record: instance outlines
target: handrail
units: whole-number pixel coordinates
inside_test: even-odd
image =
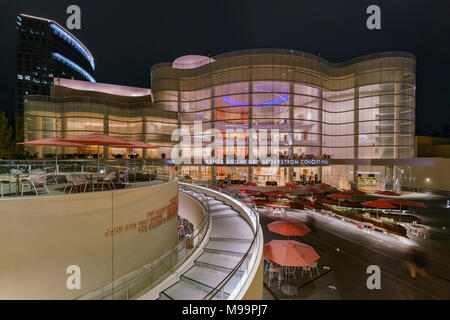
[[[240,268],[244,262],[249,256],[251,251],[253,248],[258,237],[259,231],[260,230],[259,215],[256,210],[256,207],[252,201],[250,206],[248,203],[244,202],[233,194],[225,190],[221,189],[220,191],[213,185],[199,183],[198,185],[224,194],[238,201],[248,209],[253,214],[253,218],[255,218],[255,223],[254,236],[250,245],[248,249],[238,263],[226,277],[201,300],[210,300],[214,298],[220,291],[224,290],[225,285],[227,284]]]
[[[251,207],[246,204],[248,203],[243,202],[239,199],[238,199],[232,194],[227,191],[228,195],[239,201],[247,207],[254,215],[256,219],[256,228],[254,231],[254,236],[252,241],[248,249],[244,255],[238,263],[233,269],[209,294],[205,296],[202,300],[212,299],[222,290],[224,290],[225,285],[229,282],[234,275],[240,268],[249,255],[257,239],[259,231],[260,226],[259,219],[259,214],[255,211],[253,201]]]

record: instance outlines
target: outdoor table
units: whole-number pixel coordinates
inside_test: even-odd
[[[298,291],[296,287],[288,284],[284,284],[286,285],[281,286],[280,290],[283,294],[288,296],[292,296],[296,295]],[[288,268],[290,267],[282,267],[282,272],[281,277],[282,275],[282,280],[289,279],[289,277],[288,273],[290,272]]]
[[[20,187],[23,179],[29,178],[28,177],[28,175],[21,174],[17,174],[16,176],[15,174],[16,180],[16,196],[19,196],[20,192]]]
[[[102,177],[105,176],[97,172],[75,172],[74,175],[81,175],[88,179],[91,186],[91,190],[94,191],[94,179],[93,181],[94,176]]]
[[[291,206],[280,204],[268,204],[264,206],[271,208],[273,212],[273,209],[280,208],[281,210],[281,214],[287,215],[286,214],[286,209],[289,209],[290,207]]]
[[[408,229],[414,233],[418,233],[416,234],[422,236],[425,240],[428,236],[429,238],[428,230],[429,232],[429,227],[424,225],[416,224],[411,224]]]

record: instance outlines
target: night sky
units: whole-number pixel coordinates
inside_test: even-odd
[[[1,68],[0,87],[0,108],[12,117],[15,74],[14,58],[16,47],[16,14],[23,13],[48,18],[56,21],[65,26],[67,17],[66,8],[73,3],[81,7],[83,29],[70,31],[81,40],[94,55],[96,66],[94,77],[99,82],[145,87],[150,87],[150,68],[153,64],[169,61],[186,54],[217,54],[235,50],[255,48],[278,48],[293,49],[313,53],[320,52],[322,57],[332,62],[340,62],[366,54],[384,51],[405,51],[413,53],[417,59],[417,88],[416,125],[418,130],[428,132],[439,131],[445,123],[450,123],[450,0],[392,0],[386,1],[344,0],[292,0],[246,0],[172,1],[168,0],[146,1],[87,0],[83,1],[50,0],[2,0],[0,15],[0,64]],[[381,30],[367,30],[366,25],[366,7],[375,3],[381,7]]]

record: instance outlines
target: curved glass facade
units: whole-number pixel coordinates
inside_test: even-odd
[[[415,57],[404,52],[391,52],[369,55],[342,63],[330,63],[320,57],[297,51],[278,49],[258,49],[228,53],[212,57],[215,61],[196,68],[178,70],[168,63],[161,63],[152,68],[152,88],[155,104],[163,109],[179,112],[180,125],[189,127],[192,133],[194,121],[202,121],[204,130],[211,128],[224,129],[278,129],[280,133],[280,158],[294,159],[305,155],[319,157],[325,155],[335,159],[395,159],[412,158],[414,154],[415,112]],[[333,166],[339,176],[353,176],[354,165]],[[248,157],[250,152],[247,144],[236,152]],[[333,168],[327,167],[320,174],[334,176]],[[246,135],[242,131],[235,135]]]

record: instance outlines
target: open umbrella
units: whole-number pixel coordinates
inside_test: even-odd
[[[241,189],[240,192],[245,194],[256,195],[260,194],[261,192],[257,190]]]
[[[337,199],[338,199],[339,203],[339,207],[340,205],[340,201],[343,200],[349,200],[353,198],[350,195],[339,193],[335,194],[331,194],[327,196],[328,198]]]
[[[297,223],[286,221],[276,221],[267,225],[268,229],[273,232],[276,233],[286,236],[303,236],[311,232],[311,229],[306,226],[305,224],[301,223]]]
[[[314,249],[314,248],[309,245],[304,244],[294,240],[273,240],[263,245],[263,254],[266,258],[279,265],[284,266],[297,267],[309,266],[319,259],[320,257]]]
[[[368,207],[380,209],[391,209],[395,208],[395,206],[385,201],[374,200],[372,201],[368,201],[360,203],[365,207],[363,208]]]
[[[53,137],[51,138],[41,139],[30,141],[17,143],[20,144],[34,146],[39,146],[70,147],[82,147],[85,145],[81,144],[67,141],[67,140],[57,137]],[[55,149],[56,170],[57,174],[59,172],[58,163],[58,155],[56,150]]]
[[[92,133],[94,134],[89,134],[77,137],[69,138],[64,139],[67,141],[89,145],[98,145],[97,162],[98,172],[99,170],[99,161],[100,157],[99,152],[99,145],[117,146],[128,147],[132,148],[133,144],[124,140],[106,135],[101,133]]]
[[[392,204],[399,205],[401,211],[401,207],[404,206],[413,207],[428,208],[425,204],[418,202],[408,200],[404,199],[378,199],[378,201],[386,202]]]
[[[308,245],[292,240],[273,240],[263,246],[263,256],[269,260],[283,267],[301,267],[310,266],[320,258],[314,248]],[[284,293],[290,295],[295,294],[296,289],[288,285],[281,288]]]
[[[264,195],[271,197],[280,197],[284,195],[289,193],[289,192],[281,190],[275,190],[273,191],[263,192]]]
[[[325,191],[319,190],[314,188],[310,188],[308,189],[303,189],[298,192],[301,194],[316,194],[325,193]]]

